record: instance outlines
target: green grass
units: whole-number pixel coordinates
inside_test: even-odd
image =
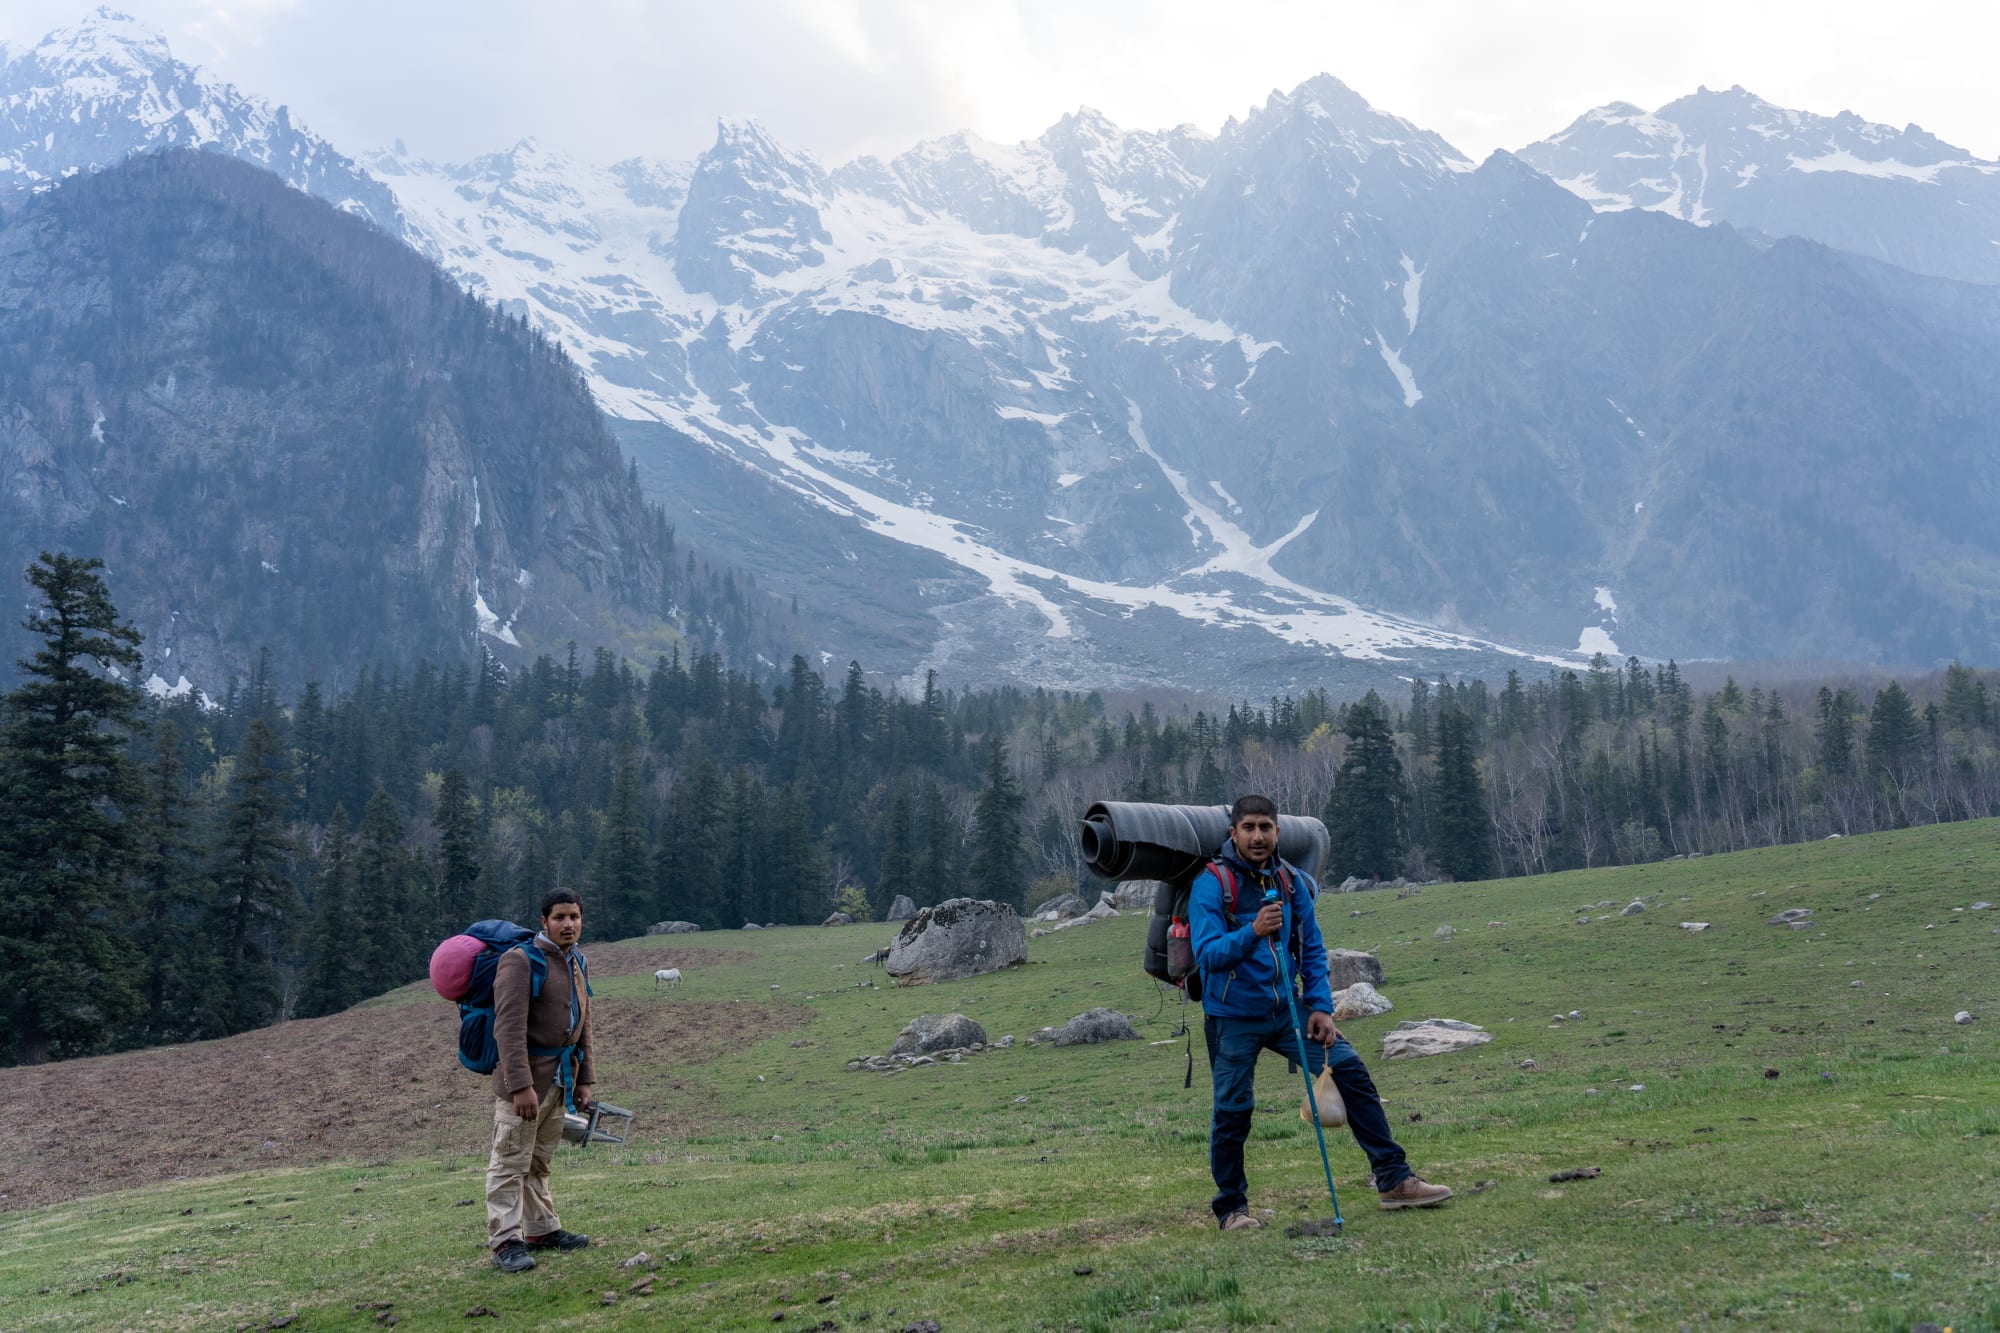
[[[694,937],[691,947],[751,949],[754,962],[690,969],[686,991],[656,1000],[645,976],[600,982],[602,1005],[802,1002],[817,1018],[704,1067],[636,1068],[603,1051],[602,1095],[645,1086],[669,1107],[620,1151],[563,1149],[553,1182],[565,1221],[600,1243],[514,1278],[489,1269],[482,1248],[481,1159],[409,1160],[176,1183],[0,1217],[0,1329],[231,1329],[297,1313],[296,1329],[378,1328],[370,1302],[390,1301],[406,1327],[485,1327],[464,1311],[489,1306],[503,1328],[900,1328],[926,1317],[964,1329],[1906,1329],[1919,1320],[1992,1333],[2000,1323],[2000,914],[1952,910],[1999,896],[2000,822],[1989,821],[1613,871],[1323,900],[1329,942],[1377,952],[1396,1013],[1343,1026],[1369,1063],[1414,1164],[1461,1195],[1441,1211],[1380,1213],[1351,1138],[1331,1138],[1345,1234],[1288,1240],[1281,1224],[1329,1214],[1313,1134],[1295,1118],[1301,1088],[1267,1060],[1249,1158],[1254,1206],[1274,1210],[1269,1231],[1221,1236],[1207,1217],[1205,1065],[1196,1040],[1194,1090],[1187,1091],[1182,1043],[1163,1044],[1180,1016],[1136,970],[1144,920],[1132,916],[1032,941],[1027,968],[940,986],[893,990],[857,958],[886,938],[882,925]],[[893,1076],[846,1072],[848,1058],[883,1051],[912,1015],[958,1010],[1018,1045]],[[1378,1038],[1399,1020],[1427,1015],[1480,1022],[1496,1040],[1458,1055],[1389,1063]],[[1071,1049],[1024,1045],[1029,1034],[1098,1004],[1134,1013],[1147,1041]],[[644,1249],[659,1263],[654,1295],[631,1295],[620,1261]],[[1816,909],[1807,931],[1763,924],[1791,905]],[[1550,1173],[1589,1165],[1603,1175],[1556,1186]],[[1616,916],[1636,896],[1651,910]]]

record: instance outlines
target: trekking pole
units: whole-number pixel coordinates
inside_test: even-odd
[[[1294,995],[1294,984],[1282,961],[1286,951],[1278,949],[1276,939],[1269,940],[1286,999],[1300,1057],[1301,1075],[1305,1085],[1307,1103],[1313,1107],[1312,1120],[1321,1157],[1330,1201],[1334,1211],[1333,1223],[1337,1227],[1344,1227],[1330,1166],[1330,1162],[1313,1092],[1311,1071],[1304,1052],[1305,1042]],[[1267,889],[1265,899],[1266,903],[1280,901],[1277,889]],[[1281,910],[1289,914],[1289,908],[1281,903]]]

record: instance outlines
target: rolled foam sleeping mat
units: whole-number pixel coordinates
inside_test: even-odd
[[[1112,880],[1156,879],[1169,882],[1193,874],[1219,851],[1227,839],[1230,823],[1228,806],[1195,806],[1121,802],[1095,802],[1084,812],[1080,832],[1080,847],[1093,874]],[[1330,849],[1329,835],[1319,818],[1281,813],[1279,817],[1279,856],[1318,879]]]

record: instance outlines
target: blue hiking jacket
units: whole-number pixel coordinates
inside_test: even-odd
[[[1276,858],[1259,872],[1238,856],[1231,839],[1215,859],[1228,865],[1237,882],[1235,917],[1226,916],[1223,885],[1212,869],[1204,869],[1193,882],[1189,905],[1191,944],[1201,975],[1203,1011],[1209,1015],[1228,1018],[1264,1018],[1287,1012],[1280,976],[1269,944],[1251,929],[1267,886],[1281,886]],[[1292,972],[1291,934],[1298,933],[1297,967],[1305,982],[1299,1012],[1333,1012],[1327,955],[1314,910],[1318,885],[1304,872],[1284,862],[1293,884],[1292,901],[1286,904],[1285,929],[1275,941],[1285,955],[1285,973]]]

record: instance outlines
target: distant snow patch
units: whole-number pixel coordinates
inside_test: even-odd
[[[1413,407],[1423,396],[1414,379],[1413,374],[1401,359],[1398,353],[1388,345],[1377,330],[1375,336],[1375,343],[1384,361],[1402,389],[1406,408]]]
[[[511,627],[511,619],[504,624],[485,601],[482,594],[475,591],[475,610],[479,632],[517,648],[521,646]]]
[[[1401,265],[1406,275],[1403,287],[1403,304],[1409,332],[1413,334],[1417,325],[1420,306],[1420,291],[1425,270],[1417,268],[1406,253],[1401,255]]]
[[[1808,173],[1827,172],[1840,172],[1885,179],[1913,180],[1925,183],[1936,183],[1937,174],[1947,166],[1972,164],[1954,163],[1909,164],[1894,160],[1874,161],[1858,157],[1846,149],[1838,149],[1812,158],[1788,157],[1792,169]]]
[[[1599,609],[1608,613],[1615,617],[1618,612],[1618,606],[1611,588],[1599,586],[1594,589],[1595,604]]]
[[[1609,633],[1600,627],[1590,625],[1581,631],[1577,652],[1581,655],[1590,655],[1602,653],[1609,657],[1621,656],[1621,651]]]
[[[199,695],[199,691],[192,684],[184,674],[180,675],[175,683],[171,686],[157,673],[153,673],[145,683],[143,688],[147,694],[160,699],[171,699],[187,697],[191,695]]]
[[[996,415],[1007,420],[1028,420],[1036,422],[1047,428],[1053,428],[1061,424],[1067,417],[1068,413],[1047,413],[1011,406],[1000,406],[995,408]]]
[[[1063,473],[1056,478],[1057,486],[1067,489],[1084,479],[1084,474],[1074,473]]]
[[[1229,505],[1232,510],[1240,512],[1242,507],[1226,489],[1219,482],[1211,480],[1209,485],[1214,492]]]

